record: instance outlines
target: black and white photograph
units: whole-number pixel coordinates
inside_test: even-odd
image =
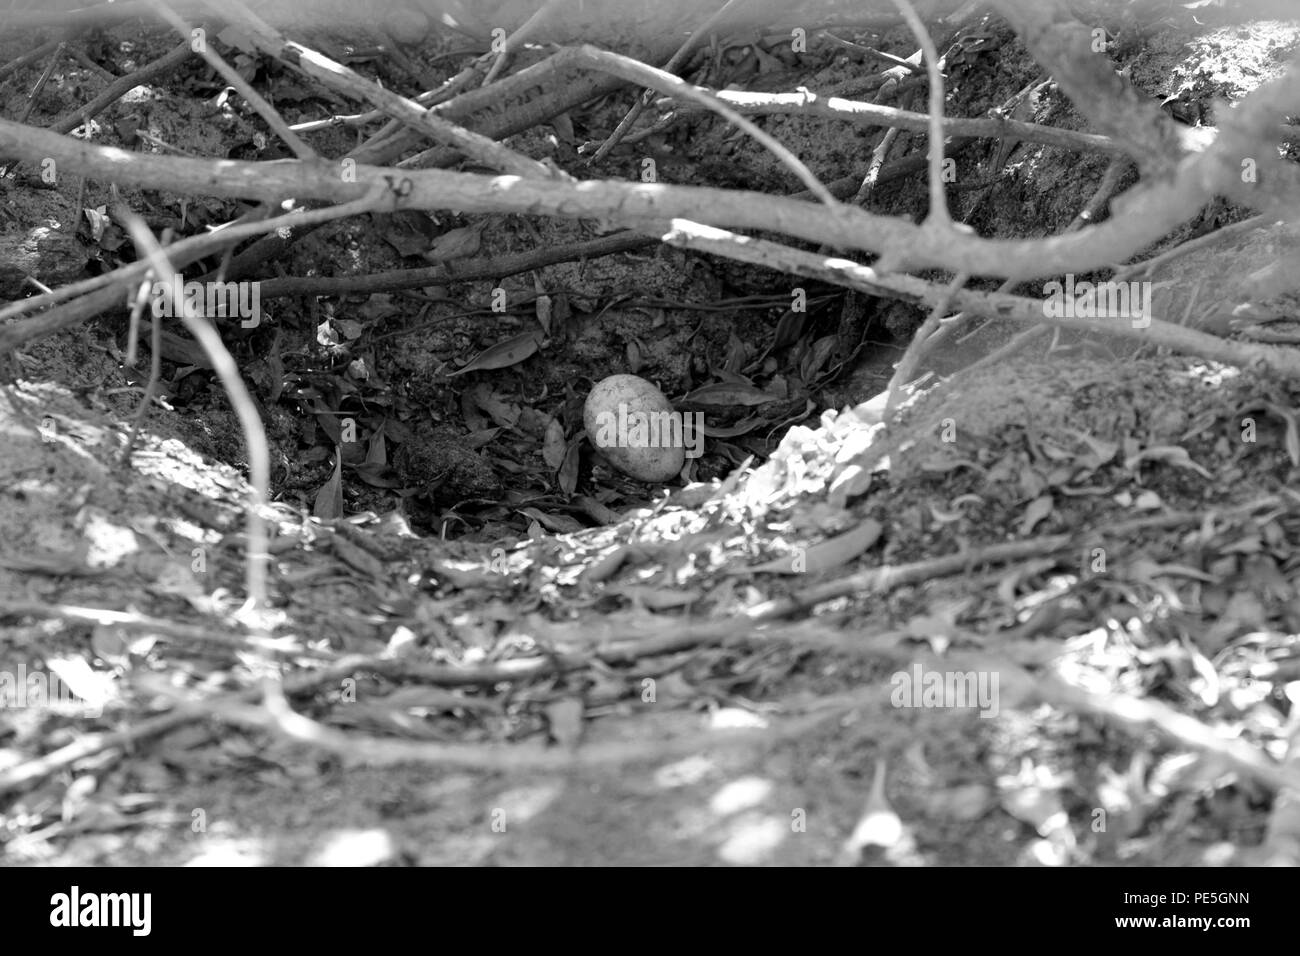
[[[38,924],[146,937],[161,901],[113,889],[113,872],[178,884],[207,868],[901,868],[893,878],[840,874],[853,893],[945,879],[941,871],[998,866],[1032,894],[1067,872],[1105,874],[1073,909],[1116,940],[1145,928],[1202,932],[1227,946],[1300,852],[1300,0],[0,0],[0,878],[42,886]]]

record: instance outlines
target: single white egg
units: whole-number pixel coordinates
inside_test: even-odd
[[[650,482],[668,481],[680,474],[685,461],[684,417],[675,411],[663,393],[650,382],[635,375],[621,374],[607,377],[594,385],[584,405],[583,420],[589,441],[614,468],[635,479]]]

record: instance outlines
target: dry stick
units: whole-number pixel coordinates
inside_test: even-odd
[[[912,563],[871,568],[805,588],[795,594],[754,605],[732,619],[698,624],[675,622],[655,636],[633,640],[618,640],[601,644],[596,653],[606,663],[619,663],[650,654],[672,653],[748,637],[756,627],[806,612],[825,602],[845,597],[887,593],[900,587],[969,572],[974,567],[1051,556],[1083,546],[1104,536],[1120,537],[1146,530],[1171,528],[1204,520],[1205,512],[1191,512],[1136,519],[1079,534],[1066,533],[1027,540],[985,546]],[[1284,503],[1278,496],[1268,495],[1240,505],[1218,510],[1217,514],[1245,516],[1265,508],[1272,509]]]
[[[1190,240],[1151,258],[1124,266],[1116,271],[1111,278],[1115,281],[1125,280],[1139,274],[1148,275],[1151,269],[1158,265],[1163,265],[1186,254],[1220,242],[1232,236],[1264,227],[1271,217],[1260,215],[1209,232],[1202,236]]]
[[[476,91],[468,89],[474,77],[480,72],[490,53],[485,53],[454,77],[450,78],[435,90],[425,92],[416,97],[415,102],[432,109],[444,107],[451,102],[464,96],[472,96],[474,92],[482,92],[482,86]],[[371,136],[366,142],[350,152],[377,151],[398,138],[405,125],[398,120],[390,118],[388,122]],[[368,121],[382,118],[387,115],[383,110],[374,110],[367,113],[359,114],[357,118]],[[492,91],[496,93],[502,84],[498,84]]]
[[[803,589],[797,593],[752,606],[742,613],[749,621],[778,619],[805,611],[827,601],[847,596],[883,593],[905,585],[927,581],[932,578],[963,573],[977,565],[1008,563],[1061,553],[1107,537],[1121,537],[1145,530],[1174,528],[1183,525],[1203,521],[1207,511],[1178,513],[1131,520],[1079,533],[1065,533],[991,545],[912,563],[868,569]],[[1217,510],[1218,515],[1247,515],[1262,508],[1277,506],[1281,499],[1270,495],[1241,505]]]
[[[1108,166],[1097,188],[1089,200],[1064,231],[1069,234],[1095,221],[1132,165],[1131,159],[1116,157]],[[1018,333],[1009,341],[990,354],[961,370],[958,374],[966,375],[980,368],[1000,363],[1029,342],[1041,336],[1048,329],[1048,325],[1038,325]],[[939,344],[946,338],[954,334],[967,317],[964,312],[954,316],[927,345],[927,351]],[[1019,283],[1013,278],[1002,282],[996,291],[1003,293],[1010,291]],[[977,333],[987,322],[974,329],[959,342]]]
[[[205,351],[228,394],[244,435],[249,462],[249,500],[246,517],[248,544],[246,559],[247,604],[244,609],[259,632],[265,627],[261,619],[267,609],[266,570],[268,559],[268,536],[261,511],[268,500],[270,451],[256,406],[241,378],[236,365],[215,329],[202,317],[194,303],[187,300],[177,303],[172,294],[171,284],[163,282],[164,295],[170,310],[179,314],[185,326]],[[140,255],[147,258],[156,276],[165,276],[175,272],[164,253],[139,217],[124,209],[124,224],[132,236]]]
[[[1232,137],[1221,137],[1202,154],[1181,166],[1175,178],[1150,185],[1107,222],[1068,235],[1024,240],[990,240],[946,230],[939,234],[900,220],[841,205],[829,211],[795,200],[759,193],[698,187],[597,182],[534,181],[427,170],[407,172],[402,186],[410,188],[403,207],[548,214],[568,218],[667,219],[677,216],[701,216],[734,227],[764,229],[851,249],[900,251],[915,268],[934,267],[980,275],[1035,277],[1108,265],[1187,221],[1213,191],[1226,152],[1239,150]],[[109,151],[0,120],[0,149],[62,160],[75,170],[111,170],[120,181],[146,183],[155,188],[200,189],[210,194],[275,199],[285,195],[341,200],[358,198],[367,188],[366,182],[343,182],[337,174],[305,169],[301,164],[224,162],[217,164],[145,154],[132,155],[130,164],[121,163],[121,151]],[[374,182],[383,171],[357,166],[358,178]],[[584,62],[584,51],[566,51],[571,62]],[[1249,98],[1237,110],[1247,110]]]
[[[917,234],[912,224],[840,206],[831,217],[810,204],[758,194],[691,187],[631,186],[622,183],[546,184],[544,191],[526,180],[510,179],[503,183],[490,177],[429,171],[408,172],[411,189],[401,206],[419,208],[423,199],[431,207],[484,211],[505,208],[585,218],[604,206],[612,213],[618,206],[623,217],[659,218],[680,209],[690,215],[713,203],[713,218],[798,234],[802,231],[800,220],[809,209],[820,214],[818,223],[807,223],[809,238],[873,245]],[[0,149],[19,144],[8,136],[10,128],[22,131],[22,147],[55,158],[75,168],[114,170],[120,181],[146,182],[161,188],[202,188],[211,192],[271,199],[291,192],[312,197],[351,197],[382,183],[376,170],[358,167],[359,182],[347,184],[328,172],[322,174],[299,163],[222,163],[214,170],[214,164],[138,153],[127,166],[115,163],[120,154],[0,121]],[[843,228],[846,223],[879,225],[884,237]],[[839,273],[841,264],[850,269],[863,269],[855,263],[830,259],[833,267],[816,271],[818,275]],[[18,328],[0,329],[0,350],[17,340]],[[780,267],[779,245],[757,247],[778,252],[767,264]],[[859,273],[883,289],[873,269]],[[1005,250],[1020,244],[1003,241],[990,247]],[[897,287],[904,296],[913,295],[904,284]],[[911,288],[929,291],[924,282]],[[725,249],[733,242],[719,243]]]
[[[123,466],[130,463],[131,453],[161,378],[162,349],[161,344],[162,333],[160,320],[151,323],[151,356],[149,377],[119,461]],[[140,316],[149,297],[150,284],[147,277],[140,286],[130,315],[128,341],[125,365],[133,367],[137,357],[138,335]],[[163,232],[162,245],[169,245],[173,231],[170,227]],[[119,199],[115,184],[112,189],[115,200]],[[121,216],[116,208],[113,214]]]
[[[903,58],[860,44],[840,38],[827,30],[822,30],[819,36],[835,44],[852,51],[868,55],[882,61],[890,63],[907,71],[914,74],[921,74],[925,72],[923,68]]]
[[[1131,167],[1132,162],[1126,158],[1115,158],[1108,166],[1099,185],[1088,202],[1066,229],[1067,233],[1076,231],[1095,221]],[[965,377],[983,368],[999,365],[1031,341],[1042,336],[1050,326],[1041,323],[1018,333],[1002,346],[982,358],[960,370],[956,375]],[[997,291],[1001,293],[1010,292],[1019,282],[1013,278],[1002,282]]]
[[[545,245],[529,251],[475,260],[457,260],[426,268],[401,270],[351,277],[292,277],[264,280],[258,285],[263,299],[295,295],[325,296],[356,292],[374,293],[416,288],[430,285],[509,276],[561,262],[592,258],[640,249],[658,242],[657,238],[624,232],[561,245]]]
[[[707,89],[694,86],[667,72],[654,68],[628,57],[600,50],[589,44],[565,49],[556,55],[563,62],[573,62],[612,74],[620,78],[701,103],[747,133],[772,153],[784,165],[793,172],[815,196],[825,204],[834,208],[840,204],[804,163],[780,142],[727,106]]]
[[[268,642],[251,634],[231,634],[198,625],[179,623],[163,618],[116,610],[26,601],[0,601],[0,618],[24,617],[51,618],[124,629],[151,632],[184,641],[213,643],[236,650],[253,650],[290,657],[324,660],[338,660],[337,654],[305,646],[287,649],[281,642]]]
[[[83,50],[76,46],[71,46],[65,52],[76,61],[93,72],[97,73],[100,77],[109,82],[115,81],[119,75],[107,69],[90,58]]]
[[[899,127],[894,126],[889,128],[873,152],[872,159],[866,174],[852,201],[854,205],[862,206],[868,202],[879,180],[879,176],[890,151],[896,142],[901,131]],[[904,105],[908,105],[908,100],[904,100]],[[910,93],[904,95],[910,97]]]
[[[299,158],[307,160],[316,158],[316,152],[298,137],[274,108],[239,74],[226,63],[224,59],[213,50],[205,38],[198,38],[197,51],[253,108],[266,121],[268,125]],[[148,0],[149,5],[179,33],[188,40],[192,35],[193,29],[162,0]]]
[[[451,119],[466,118],[484,109],[498,107],[501,102],[522,96],[527,89],[548,83],[561,67],[552,56],[499,81],[490,88],[468,90],[433,107],[434,111]],[[505,110],[499,120],[487,124],[483,132],[496,140],[520,132],[573,108],[602,91],[601,84],[564,84],[560,92]],[[360,163],[385,164],[397,157],[416,134],[395,120],[384,129],[401,130],[399,135],[386,136],[382,131],[366,143],[349,152],[346,156]],[[277,256],[312,230],[296,230],[289,236],[272,235],[258,241],[234,257],[230,265],[230,272],[239,277]],[[446,166],[460,161],[460,153],[453,149],[439,148],[422,152],[399,163],[397,168],[416,168],[427,165]],[[422,95],[418,102],[433,102]],[[374,116],[383,116],[382,111],[375,111]]]
[[[144,0],[120,0],[110,4],[97,4],[71,10],[61,9],[62,4],[53,4],[54,9],[38,11],[27,11],[8,15],[3,18],[6,25],[14,29],[41,27],[51,25],[66,27],[108,26],[132,19],[148,17],[150,12]],[[190,12],[198,13],[201,7],[200,0],[184,0],[179,6]]]
[[[1116,73],[1110,60],[1093,52],[1093,29],[1075,19],[1064,0],[1043,0],[1032,4],[1017,0],[994,0],[1036,61],[1050,73],[1091,125],[1129,144],[1145,176],[1185,178],[1182,160],[1191,153],[1201,152],[1197,163],[1204,171],[1202,181],[1193,180],[1202,206],[1217,190],[1237,203],[1265,211],[1272,203],[1285,199],[1289,216],[1300,214],[1300,168],[1281,158],[1271,140],[1277,133],[1278,117],[1289,112],[1300,97],[1300,62],[1292,61],[1282,75],[1260,86],[1233,109],[1224,111],[1218,136],[1207,150],[1200,141],[1205,131],[1176,124],[1152,99],[1138,92]],[[1241,163],[1248,158],[1257,166],[1257,175],[1244,182]],[[1218,148],[1225,135],[1234,148]],[[1215,190],[1200,189],[1208,181]]]
[[[555,769],[646,761],[712,747],[772,742],[772,737],[760,731],[712,734],[703,745],[698,737],[631,747],[624,745],[599,745],[572,752],[558,749],[538,754],[523,752],[516,746],[482,746],[429,744],[341,734],[291,712],[285,702],[279,716],[246,705],[256,699],[257,691],[248,690],[203,701],[183,702],[174,710],[124,731],[88,735],[60,749],[0,773],[0,795],[20,790],[99,753],[135,745],[195,721],[214,717],[243,726],[274,730],[291,739],[332,750],[358,764],[379,765],[404,762],[445,764],[481,769]],[[373,659],[355,655],[318,670],[288,679],[288,694],[298,695],[331,685],[367,669],[383,673],[395,665],[405,670],[410,666],[398,661]],[[777,740],[802,735],[864,701],[856,696],[789,723],[779,730]]]
[[[1221,118],[1218,139],[1233,144],[1237,152],[1227,149],[1215,154],[1219,162],[1213,173],[1207,168],[1206,175],[1214,179],[1229,199],[1279,218],[1300,218],[1300,171],[1294,162],[1282,159],[1272,138],[1278,116],[1287,114],[1300,99],[1300,60],[1293,58],[1283,75],[1262,85]],[[1249,181],[1243,175],[1243,164],[1248,158],[1257,172]]]
[[[885,407],[889,410],[897,406],[904,392],[904,387],[911,379],[923,356],[957,334],[957,330],[967,322],[967,312],[960,312],[943,320],[936,311],[914,337],[889,383]],[[1009,350],[998,350],[998,354],[1009,354],[1040,334],[1045,326],[1037,325],[1014,336]],[[1007,145],[1014,140],[1004,139],[993,168],[1000,169],[1010,151]],[[1106,189],[1106,177],[1094,195],[1089,207],[1099,203],[1099,196],[1109,196],[1113,189]],[[1007,293],[1018,284],[1012,277],[998,285],[997,293]],[[1118,168],[1127,161],[1118,159],[1108,166],[1108,175]],[[1079,228],[1080,220],[1076,219],[1065,232],[1070,233]],[[1040,81],[1034,81],[1021,95],[1026,99],[1028,93]],[[968,273],[962,280],[961,286],[971,279]],[[975,329],[970,334],[974,334],[980,329]]]
[[[887,387],[886,414],[891,414],[896,409],[904,394],[904,386],[910,382],[923,354],[931,349],[940,337],[937,333],[945,331],[941,324],[952,298],[969,281],[970,275],[960,272],[950,282],[943,297],[935,302],[929,315],[915,335],[898,363]],[[945,329],[952,329],[962,316],[960,312]]]
[[[50,58],[45,69],[30,93],[26,106],[18,118],[18,122],[25,123],[30,116],[35,107],[37,98],[46,85],[66,47],[66,41],[61,41]]]
[[[871,268],[849,260],[819,256],[774,243],[679,219],[668,224],[662,241],[680,248],[698,250],[862,291],[872,295],[933,304],[951,293],[907,274],[883,275]],[[1231,341],[1166,321],[1151,319],[1147,328],[1134,328],[1128,323],[1109,318],[1059,317],[1045,315],[1042,300],[965,289],[951,294],[960,309],[1025,322],[1046,322],[1058,326],[1115,335],[1237,366],[1259,362],[1287,376],[1300,377],[1300,356],[1295,350]]]
[[[881,168],[879,183],[890,182],[925,168],[926,158],[921,152],[916,156],[907,156]],[[258,243],[235,258],[235,269],[240,269],[240,260],[261,261],[274,257],[285,244],[275,236]],[[455,151],[441,149],[422,153],[398,164],[398,168],[416,168],[432,156],[432,165],[445,165],[456,159]],[[827,184],[827,189],[839,199],[849,199],[862,183],[862,176],[849,176]],[[977,141],[973,138],[953,137],[945,151],[950,157],[969,147]],[[306,282],[299,288],[305,291],[315,289],[328,289],[328,285],[317,286],[314,278],[290,278],[284,282]],[[790,199],[811,198],[811,194],[804,190],[799,193],[788,195]],[[494,88],[502,87],[520,75],[516,73],[499,82]],[[386,282],[385,289],[398,289],[404,285],[390,285]],[[554,70],[554,61],[547,60],[538,65],[550,64]],[[295,230],[294,241],[300,237],[301,230]],[[263,285],[263,295],[269,295],[268,286]],[[321,280],[327,283],[343,280]],[[280,280],[268,280],[277,285]],[[474,94],[465,94],[466,99]],[[925,118],[918,112],[917,117]]]
[[[865,205],[870,198],[878,182],[880,172],[897,140],[902,131],[898,126],[888,128],[873,151],[871,162],[859,188],[853,199],[853,205]]]
[[[427,113],[418,105],[369,83],[363,78],[296,44],[290,44],[268,27],[254,38],[261,49],[328,85],[342,84],[345,91],[377,103],[385,114],[397,117],[366,144],[349,155],[359,161],[368,152],[378,158],[386,148],[381,141],[403,124],[440,142],[446,142],[488,166],[528,177],[549,177],[558,174],[546,166],[494,142],[490,138],[466,131],[431,112]],[[265,262],[305,235],[299,232],[289,237],[268,237],[233,258],[227,265],[237,276],[247,272],[251,264]],[[507,80],[482,93],[489,97],[506,95],[506,87],[517,88],[521,82],[535,82],[545,71],[530,72],[532,68],[520,72],[531,74],[520,81]],[[437,95],[447,94],[452,89],[448,84]],[[401,141],[393,135],[393,143]]]
[[[1074,232],[1097,220],[1133,165],[1127,158],[1116,157],[1109,163],[1097,188],[1089,200],[1067,227],[1066,232]]]
[[[1130,698],[1117,694],[1099,694],[1050,676],[1039,676],[1035,682],[1036,695],[1043,701],[1058,707],[1097,716],[1109,722],[1118,724],[1137,737],[1148,727],[1152,727],[1182,746],[1221,758],[1237,771],[1274,790],[1300,793],[1300,768],[1275,763],[1256,747],[1243,740],[1228,738],[1215,732],[1193,717],[1182,713],[1160,701]]]
[[[113,749],[132,746],[192,722],[206,719],[213,703],[203,706],[196,702],[185,702],[171,712],[149,719],[134,727],[110,733],[88,734],[70,744],[36,759],[0,772],[0,795],[16,791],[92,756]],[[291,678],[292,693],[303,693],[354,675],[360,670],[366,669],[367,659],[359,655],[352,655],[317,671]],[[251,701],[256,699],[257,691],[247,690],[225,696],[220,700]]]
[[[687,39],[675,52],[663,68],[666,73],[675,74],[698,44],[700,40],[712,30],[734,6],[747,2],[747,0],[727,0],[724,4],[711,15],[698,30],[693,31]],[[616,147],[652,100],[652,89],[644,89],[611,134],[588,161],[588,167],[603,160]]]
[[[60,308],[54,308],[17,326],[11,326],[0,331],[0,352],[77,324],[117,304],[121,291],[141,280],[150,268],[146,261],[138,261],[106,274],[66,286],[46,295],[18,302],[0,310],[0,321],[41,306],[59,302],[78,295],[83,297]],[[295,224],[322,222],[372,211],[380,207],[381,193],[348,203],[305,212],[295,212],[276,218],[226,226],[207,234],[188,238],[168,248],[168,255],[178,269],[229,243]]]
[[[450,78],[434,89],[425,91],[414,97],[413,101],[427,108],[440,108],[463,95],[474,75],[481,70],[482,61],[491,54],[485,54],[455,77]],[[360,126],[387,117],[383,110],[373,109],[361,113],[345,115],[336,115],[326,119],[300,122],[291,127],[295,132],[304,133],[340,126]],[[372,135],[360,149],[374,149],[380,140],[385,140],[404,127],[400,121],[390,119],[386,125]],[[449,58],[472,55],[475,50],[460,50],[434,57],[430,63]],[[499,84],[493,92],[503,88],[504,84]]]
[[[79,762],[100,753],[119,748],[125,748],[206,717],[206,711],[189,708],[175,710],[144,722],[127,730],[105,733],[83,735],[72,743],[34,759],[0,772],[0,795],[20,790],[33,785],[53,774],[73,766]]]
[[[865,127],[891,127],[913,132],[928,132],[930,116],[906,109],[810,91],[791,93],[771,93],[722,90],[715,93],[718,98],[744,115],[788,115],[821,117]],[[1127,155],[1123,144],[1108,136],[1020,121],[1007,116],[974,118],[945,116],[943,122],[948,137],[1010,138],[1066,149],[1120,156]],[[674,108],[677,112],[692,113],[700,109],[691,104],[678,104]]]
[[[185,42],[158,59],[133,72],[114,81],[101,94],[48,127],[52,132],[65,133],[70,132],[87,123],[133,89],[160,75],[167,73],[185,61],[192,53],[189,43]]]
[[[926,224],[948,229],[953,225],[948,211],[944,186],[944,135],[943,131],[944,91],[938,52],[930,35],[909,0],[892,0],[922,48],[929,81],[929,179],[930,207]]]
[[[428,764],[505,772],[525,770],[556,770],[652,762],[716,748],[771,744],[805,735],[829,721],[839,719],[845,712],[870,703],[881,704],[887,699],[887,692],[874,688],[852,698],[838,700],[818,712],[792,719],[772,732],[765,729],[712,731],[705,737],[695,734],[664,741],[591,744],[572,750],[559,747],[541,752],[520,749],[518,745],[474,745],[431,743],[345,734],[283,708],[276,714],[244,705],[210,705],[208,716],[244,727],[275,731],[288,740],[335,752],[347,765],[375,767],[399,764]]]
[[[1092,30],[1075,18],[1063,0],[1037,0],[1033,4],[1016,0],[993,0],[993,5],[1006,18],[1037,63],[1049,72],[1091,126],[1129,144],[1145,175],[1171,170],[1185,152],[1176,123],[1151,99],[1143,95],[1117,73],[1109,57],[1094,52]]]
[[[14,60],[0,68],[0,80],[30,63],[39,60],[47,54],[56,49],[63,41],[59,39],[52,39],[33,50],[18,57]]]
[[[471,158],[491,168],[523,177],[549,179],[561,175],[544,165],[479,134],[468,131],[429,112],[405,97],[384,89],[348,68],[314,51],[288,40],[270,27],[238,0],[224,0],[232,9],[238,12],[254,44],[258,49],[333,89],[369,101],[397,119],[440,142],[455,146]]]
[[[516,47],[523,44],[551,14],[555,9],[563,4],[567,0],[546,0],[541,7],[518,28],[506,38],[501,50],[480,86],[488,86],[496,79],[504,68],[511,51]]]
[[[174,184],[186,189],[201,182],[208,191],[222,192],[222,177],[230,177],[229,193],[269,199],[290,192],[315,196],[348,195],[363,189],[384,188],[381,180],[362,169],[359,183],[345,183],[328,174],[321,176],[299,163],[222,163],[217,171],[208,163],[137,154],[128,168],[115,164],[119,151],[105,150],[0,120],[0,148],[17,148],[18,141],[7,138],[9,128],[23,131],[22,147],[73,165],[93,168],[98,155],[115,170],[119,180]],[[527,180],[510,179],[508,189],[484,190],[497,182],[490,178],[428,171],[410,173],[411,191],[400,205],[418,207],[422,189],[430,179],[441,184],[440,195],[429,205],[489,210],[511,200],[523,211],[548,211],[569,216],[587,215],[591,207],[582,200],[605,189],[619,195],[624,218],[639,210],[641,223],[665,229],[662,218],[647,218],[647,211],[673,209],[675,193],[706,197],[724,207],[730,204],[735,216],[768,226],[772,223],[765,210],[755,210],[751,204],[758,199],[775,208],[783,203],[779,197],[684,187],[642,187],[611,183],[570,184],[550,182],[542,192]],[[710,230],[683,219],[670,227],[669,240],[687,244],[694,241],[718,254],[912,301],[934,301],[936,291],[926,282],[907,276],[881,277],[876,271],[843,259],[817,259],[773,243],[739,237],[723,230]],[[1282,370],[1293,368],[1297,360],[1283,350],[1226,342],[1209,335],[1160,323],[1143,334],[1105,320],[1057,320],[1073,326],[1132,335],[1236,365],[1255,356]],[[984,308],[988,314],[1039,321],[1042,303],[966,291],[958,301],[961,308]],[[33,331],[25,325],[0,329],[0,352],[49,329],[49,325]],[[821,239],[844,218],[878,219],[848,207],[840,207],[816,233]],[[881,218],[882,229],[915,230],[912,224]],[[798,223],[780,215],[776,220],[788,232],[798,232]],[[192,170],[192,178],[168,176],[168,170]],[[845,232],[848,243],[876,239]],[[804,203],[785,201],[793,210],[810,208]],[[697,214],[701,201],[694,198],[690,204],[692,214]],[[467,191],[465,181],[484,184]],[[649,201],[638,205],[638,195]]]

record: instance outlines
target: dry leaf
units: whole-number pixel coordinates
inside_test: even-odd
[[[321,487],[316,496],[313,509],[313,515],[323,520],[330,520],[340,517],[343,512],[343,505],[341,487],[341,470],[342,458],[341,450],[336,456],[335,469],[330,479]]]
[[[479,370],[490,370],[510,367],[525,360],[537,352],[541,339],[537,331],[529,331],[498,343],[482,351],[461,368],[447,374],[448,378]]]
[[[867,519],[850,531],[808,548],[799,561],[795,555],[782,557],[755,567],[737,569],[736,573],[769,573],[786,574],[815,573],[837,567],[860,555],[877,541],[882,531],[881,524],[871,519]]]

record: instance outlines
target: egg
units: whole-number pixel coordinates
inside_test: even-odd
[[[669,481],[681,472],[685,459],[682,419],[659,389],[645,379],[629,374],[608,376],[592,387],[584,406],[583,419],[588,437],[592,444],[615,469],[631,477],[646,482]]]

